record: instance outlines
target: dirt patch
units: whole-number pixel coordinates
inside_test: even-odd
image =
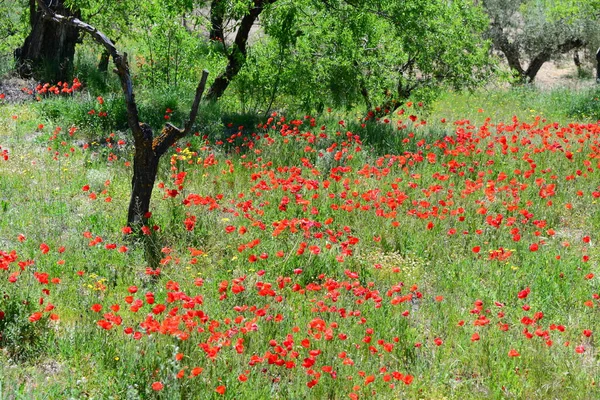
[[[595,85],[595,79],[591,78],[579,78],[577,69],[572,60],[566,58],[559,61],[551,62],[546,62],[539,71],[535,79],[535,86],[541,89],[570,88],[575,89],[588,88]],[[588,70],[592,69],[592,67],[588,65],[584,67]]]
[[[32,79],[28,80],[12,76],[5,77],[0,80],[0,94],[4,94],[4,98],[2,101],[6,103],[21,103],[35,100],[34,92],[37,85],[36,81]]]

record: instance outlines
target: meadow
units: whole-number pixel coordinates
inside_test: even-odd
[[[75,82],[63,87],[39,86],[24,103],[0,100],[0,398],[219,399],[500,398],[531,399],[600,397],[597,337],[600,320],[599,270],[600,132],[597,91],[540,93],[526,88],[469,94],[450,93],[434,104],[410,103],[383,118],[364,120],[355,114],[327,109],[317,115],[289,115],[277,111],[263,118],[221,113],[213,104],[203,106],[195,135],[183,139],[161,162],[149,223],[138,233],[125,226],[131,184],[132,138],[124,131],[121,96],[99,97]],[[185,118],[185,103],[172,93],[170,97],[153,96],[140,106],[143,119],[156,125]]]

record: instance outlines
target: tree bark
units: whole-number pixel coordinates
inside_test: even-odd
[[[99,63],[98,64],[98,70],[101,72],[105,73],[108,71],[108,67],[110,58],[110,53],[106,50],[102,52]]]
[[[545,62],[549,60],[551,56],[551,52],[544,50],[533,59],[531,61],[527,69],[523,75],[525,82],[533,82],[537,74]]]
[[[567,53],[572,50],[577,49],[585,45],[585,42],[578,38],[576,39],[570,39],[560,44],[557,49],[545,49],[532,60],[524,74],[525,77],[528,82],[533,82],[537,74],[545,62],[549,61],[553,54],[557,53],[562,54]]]
[[[152,193],[158,169],[159,159],[154,152],[150,141],[145,141],[141,148],[136,147],[134,155],[133,168],[132,187],[127,219],[128,226],[140,226],[145,225],[148,218]],[[143,130],[148,137],[152,137],[152,129],[146,124],[141,124]]]
[[[52,82],[69,80],[72,76],[75,47],[79,40],[79,33],[76,27],[62,24],[58,25],[46,20],[43,16],[40,7],[35,7],[36,0],[30,0],[30,17],[31,31],[25,40],[23,46],[15,50],[15,55],[18,74],[23,77]],[[79,11],[66,8],[63,0],[44,0],[44,5],[50,7],[52,11],[70,17],[80,17]]]
[[[494,46],[500,50],[504,55],[510,68],[515,72],[520,82],[533,82],[537,74],[545,62],[549,61],[554,54],[563,54],[575,49],[582,47],[586,43],[579,38],[569,39],[562,43],[556,48],[546,48],[532,58],[526,70],[523,68],[520,58],[520,52],[518,47],[515,43],[511,43],[508,38],[501,25],[496,22],[492,22],[490,26],[490,33]]]
[[[519,51],[517,46],[509,41],[500,24],[493,22],[490,27],[492,42],[504,55],[510,68],[516,73],[520,80],[523,80],[525,76],[525,71],[521,64]]]
[[[210,17],[211,25],[209,35],[209,40],[224,41],[224,30],[225,0],[212,0],[210,12]]]
[[[100,60],[97,67],[99,71],[103,73],[107,73],[108,71],[108,65],[109,67],[111,52],[106,49],[105,48],[101,54],[100,59]],[[116,40],[112,40],[113,44],[117,43],[118,39],[114,39]]]
[[[207,93],[207,98],[212,101],[216,101],[222,96],[232,80],[239,72],[245,63],[247,52],[247,43],[250,31],[253,25],[262,11],[264,6],[277,0],[254,0],[254,5],[248,14],[243,17],[238,30],[231,50],[228,56],[228,63],[224,72],[219,75],[215,80]]]
[[[59,25],[66,25],[74,27],[90,34],[94,40],[105,48],[112,58],[116,72],[120,78],[121,86],[126,102],[128,123],[134,138],[134,159],[131,196],[128,211],[127,222],[128,226],[139,228],[147,223],[152,192],[157,173],[160,157],[181,138],[190,133],[198,113],[198,108],[205,88],[208,75],[208,71],[204,70],[196,91],[194,100],[189,117],[182,130],[170,124],[166,124],[159,136],[154,137],[151,127],[144,123],[140,123],[126,53],[122,54],[118,52],[113,42],[103,33],[92,26],[74,17],[66,17],[55,12],[46,5],[43,0],[37,0],[45,19]]]

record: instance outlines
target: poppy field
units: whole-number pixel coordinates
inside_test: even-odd
[[[2,104],[0,113],[0,393],[7,398],[219,399],[506,398],[600,398],[597,337],[600,324],[599,252],[600,218],[600,125],[591,122],[563,124],[536,115],[527,120],[490,120],[486,110],[476,110],[481,121],[428,119],[422,105],[409,103],[384,117],[360,119],[328,112],[315,117],[274,113],[253,127],[228,123],[221,137],[205,134],[200,126],[194,136],[184,138],[162,161],[154,190],[149,224],[137,232],[124,225],[131,184],[132,140],[125,132],[105,132],[94,139],[79,126],[59,124],[26,105]],[[111,115],[100,97],[85,118],[100,123]],[[42,103],[62,94],[43,86],[37,89]],[[166,109],[164,120],[177,118],[177,110]]]

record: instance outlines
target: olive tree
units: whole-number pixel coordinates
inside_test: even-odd
[[[483,4],[491,20],[487,35],[492,41],[495,48],[503,54],[508,65],[519,82],[533,82],[542,65],[553,58],[585,46],[598,31],[597,22],[592,13],[585,7],[581,6],[570,0],[553,1],[523,0],[484,0]]]

